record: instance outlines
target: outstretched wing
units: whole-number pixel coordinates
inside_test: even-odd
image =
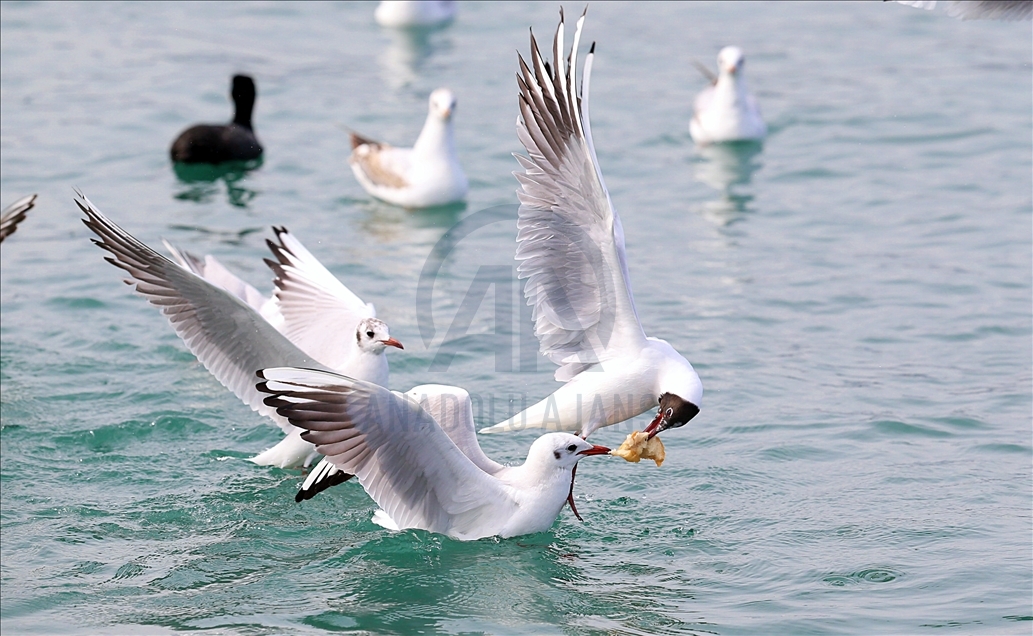
[[[435,420],[438,425],[465,456],[471,460],[478,468],[490,475],[496,475],[506,468],[486,456],[477,441],[471,400],[468,392],[457,387],[444,385],[418,385],[404,394],[416,403]],[[298,502],[312,498],[324,490],[350,479],[351,475],[342,472],[325,457],[312,470],[294,498]]]
[[[263,295],[257,289],[234,274],[212,255],[206,255],[203,259],[186,250],[182,250],[162,238],[163,244],[178,264],[216,286],[232,294],[260,313],[268,320],[275,325],[282,321],[276,314],[277,310],[271,300]]]
[[[0,241],[16,231],[18,224],[24,220],[28,211],[34,207],[36,199],[38,195],[34,194],[22,198],[5,208],[0,216]]]
[[[449,438],[435,420],[412,399],[379,386],[330,372],[282,367],[262,370],[259,374],[265,381],[258,384],[258,390],[271,394],[265,401],[294,425],[309,430],[302,435],[340,469],[356,475],[367,492],[399,528],[419,528],[460,538],[477,538],[494,534],[518,506],[508,488],[473,464]]]
[[[106,218],[81,192],[77,192],[76,204],[86,215],[84,222],[99,238],[92,241],[111,254],[106,260],[127,272],[131,278],[125,281],[160,309],[191,352],[219,381],[253,409],[272,418],[288,433],[295,428],[262,400],[266,397],[255,388],[255,374],[259,369],[286,364],[317,368],[325,368],[296,347],[250,307],[236,297],[162,256]]]
[[[298,240],[283,227],[274,227],[276,241],[266,240],[276,260],[265,260],[275,275],[275,294],[283,320],[279,328],[285,336],[307,354],[333,369],[342,369],[345,362],[357,347],[356,332],[359,323],[363,318],[375,317],[375,310],[372,304],[365,303],[342,283],[313,256]]]
[[[586,59],[582,95],[575,96],[575,67],[584,14],[579,18],[565,73],[560,70],[564,28],[562,11],[553,46],[553,64],[544,61],[532,33],[530,66],[520,56],[518,136],[529,156],[516,156],[525,172],[514,174],[520,183],[517,245],[518,275],[526,280],[524,292],[532,311],[541,352],[559,366],[555,378],[564,382],[592,364],[606,361],[608,354],[623,345],[639,347],[646,338],[637,316],[629,282],[622,226],[604,184],[592,140],[588,112],[588,96],[594,45]]]

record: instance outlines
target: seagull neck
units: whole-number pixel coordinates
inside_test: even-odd
[[[413,152],[418,155],[431,154],[437,154],[443,149],[448,156],[453,156],[455,152],[451,121],[446,121],[432,114],[429,114],[424,126],[413,148]]]
[[[733,103],[741,101],[742,97],[746,92],[746,88],[744,80],[741,74],[733,75],[729,73],[721,73],[714,88],[714,93],[717,100],[723,102],[729,102]]]
[[[569,484],[571,470],[557,467],[553,461],[547,461],[543,458],[529,456],[523,464],[510,468],[504,479],[511,485],[546,491],[561,486],[565,489]]]

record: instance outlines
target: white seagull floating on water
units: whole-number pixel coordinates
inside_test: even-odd
[[[452,120],[457,101],[449,89],[439,88],[430,94],[428,116],[419,137],[412,148],[398,148],[363,137],[355,133],[351,134],[352,153],[348,161],[358,181],[370,195],[396,205],[408,208],[424,208],[444,205],[461,201],[468,191],[468,182],[459,162],[455,147]]]
[[[373,311],[331,275],[298,241],[285,232],[278,232],[279,244],[269,243],[277,257],[277,300],[283,319],[278,329],[238,295],[229,292],[218,283],[213,283],[191,270],[198,266],[197,259],[175,252],[189,263],[186,268],[169,261],[104,218],[88,199],[80,194],[75,203],[87,214],[86,225],[102,238],[95,243],[115,256],[107,260],[128,272],[135,280],[136,290],[161,309],[178,335],[215,378],[256,411],[273,419],[287,435],[281,442],[251,459],[258,464],[285,468],[307,465],[318,455],[313,445],[300,437],[302,432],[262,403],[263,396],[255,390],[253,372],[264,366],[285,364],[284,351],[294,364],[356,373],[387,384],[388,368],[384,348],[401,345],[390,336],[384,323],[366,315]],[[215,259],[206,259],[204,271],[212,277],[217,270],[207,266]],[[255,343],[273,338],[264,349]],[[262,297],[253,287],[252,297]],[[352,296],[347,300],[341,290]]]
[[[390,529],[418,528],[465,540],[494,536],[508,537],[547,530],[556,519],[573,486],[573,468],[582,457],[609,453],[609,449],[563,433],[550,433],[533,442],[524,465],[506,468],[486,457],[477,444],[469,395],[462,389],[432,385],[417,387],[407,396],[367,382],[338,375],[300,350],[243,301],[166,259],[107,219],[81,193],[76,202],[86,215],[85,224],[100,238],[93,241],[112,255],[107,260],[129,273],[137,290],[160,308],[199,360],[253,408],[289,425],[308,429],[302,436],[342,472],[354,475],[379,507],[373,521]],[[438,420],[421,403],[438,412]],[[258,370],[263,381],[256,385]]]
[[[458,9],[457,2],[449,0],[384,0],[375,8],[374,19],[379,25],[391,28],[425,28],[443,25],[454,19]]]
[[[525,172],[515,174],[520,183],[517,244],[518,276],[526,280],[524,294],[531,306],[541,352],[559,366],[554,378],[567,383],[544,400],[508,420],[480,431],[489,433],[534,428],[577,431],[585,438],[600,427],[616,424],[659,405],[658,413],[646,430],[651,437],[666,429],[682,426],[698,413],[703,387],[691,364],[666,341],[646,336],[640,324],[630,286],[622,225],[605,187],[593,143],[589,119],[589,90],[594,44],[585,60],[583,85],[580,96],[575,95],[577,51],[585,15],[579,19],[565,73],[561,72],[564,27],[562,11],[553,46],[553,63],[544,62],[532,33],[530,67],[520,58],[518,136],[529,156],[516,156]]]
[[[762,141],[767,133],[767,127],[761,115],[758,102],[747,88],[743,74],[745,59],[742,50],[734,46],[727,46],[720,51],[718,57],[718,74],[716,78],[703,67],[699,67],[713,83],[701,92],[694,101],[694,114],[690,122],[690,133],[696,144],[703,145],[713,143],[740,141]]]
[[[492,536],[509,537],[548,530],[555,521],[573,485],[573,469],[582,457],[610,453],[608,448],[594,445],[568,433],[548,433],[533,442],[523,465],[503,468],[484,457],[474,438],[472,412],[468,408],[457,413],[463,419],[454,423],[470,433],[474,451],[490,465],[482,466],[451,439],[438,421],[410,396],[332,373],[298,368],[267,368],[258,372],[266,380],[258,385],[259,390],[273,394],[264,402],[295,425],[309,430],[303,436],[316,444],[317,449],[342,470],[355,475],[379,507],[372,521],[391,530],[414,528],[444,534],[463,541]],[[469,396],[454,387],[441,387],[450,395]]]

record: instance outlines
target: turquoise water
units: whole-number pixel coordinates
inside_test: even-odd
[[[519,307],[510,277],[516,229],[503,207],[496,221],[480,211],[515,202],[516,50],[527,51],[527,27],[551,40],[556,4],[462,4],[454,25],[415,39],[391,34],[372,23],[373,4],[1,4],[0,12],[0,180],[2,205],[38,191],[38,207],[2,248],[0,592],[3,633],[587,633],[653,634],[900,633],[1029,633],[1033,612],[1033,428],[1033,145],[1033,35],[1029,24],[966,22],[893,4],[593,4],[584,39],[598,41],[592,100],[593,131],[606,181],[624,222],[633,287],[647,333],[670,340],[697,367],[706,391],[700,416],[664,437],[669,458],[662,468],[603,458],[582,463],[576,492],[584,524],[565,511],[549,532],[515,539],[462,543],[421,532],[389,533],[370,523],[374,503],[352,482],[299,505],[292,500],[301,472],[257,467],[245,459],[276,442],[281,433],[226,392],[189,354],[156,310],[125,287],[79,221],[71,190],[78,186],[111,218],[154,247],[162,237],[198,253],[211,253],[263,290],[270,289],[264,241],[272,224],[288,226],[331,270],[377,309],[407,350],[391,354],[394,389],[433,382],[462,385],[476,395],[485,425],[555,389],[550,364],[529,359],[518,324],[496,325],[495,299]],[[415,213],[370,201],[349,174],[347,128],[403,145],[419,133],[428,92],[443,84],[456,91],[458,148],[472,186],[466,206]],[[772,133],[763,148],[697,150],[688,135],[691,99],[704,84],[690,60],[708,63],[729,42],[739,45]],[[254,125],[267,153],[260,169],[208,181],[181,182],[167,160],[168,145],[185,125],[229,118],[229,76],[253,73],[259,89]],[[477,273],[496,275],[462,342],[441,344]],[[481,439],[489,456],[519,462],[535,432]],[[648,419],[643,416],[592,438],[612,446]],[[428,297],[416,295],[426,264],[441,264]],[[455,352],[446,369],[435,357]]]

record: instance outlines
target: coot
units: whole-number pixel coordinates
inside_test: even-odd
[[[251,118],[256,95],[255,85],[251,77],[243,75],[233,76],[231,95],[236,107],[235,115],[231,123],[223,125],[217,124],[199,124],[191,127],[182,132],[172,145],[170,155],[173,162],[214,164],[231,161],[248,161],[260,158],[263,150],[256,137],[252,128]]]

